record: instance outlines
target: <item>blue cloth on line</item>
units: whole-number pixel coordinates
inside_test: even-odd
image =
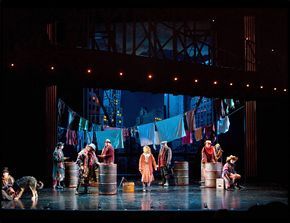
[[[186,136],[185,128],[184,127],[184,123],[183,114],[176,116],[163,120],[156,122],[156,125],[159,138],[160,141],[172,141],[176,139],[182,138],[182,137]]]
[[[124,144],[123,140],[122,129],[116,129],[112,130],[100,131],[95,131],[96,135],[98,149],[102,150],[101,149],[105,146],[104,145],[106,139],[110,139],[112,145],[114,149],[120,148],[124,148]]]
[[[145,124],[137,126],[138,134],[139,132],[140,144],[141,146],[150,145],[160,144],[159,143],[158,136],[155,132],[155,124],[153,123],[147,123],[149,124]]]
[[[228,116],[225,116],[225,118],[220,117],[220,118],[217,123],[217,133],[218,135],[222,133],[226,133],[229,129],[230,125],[230,122]]]

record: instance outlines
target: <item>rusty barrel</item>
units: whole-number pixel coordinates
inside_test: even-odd
[[[189,170],[188,166],[188,162],[184,161],[175,161],[174,166],[174,170],[175,184],[178,185],[188,185],[189,183],[189,176],[188,172]]]
[[[135,186],[134,182],[124,182],[122,186],[123,186],[123,192],[129,193],[133,193],[134,192],[134,188]]]
[[[117,193],[117,164],[100,164],[99,167],[99,194],[106,195],[113,195]]]
[[[78,176],[79,170],[78,165],[74,162],[65,162],[65,182],[66,186],[70,188],[74,188],[77,187],[78,180]]]
[[[205,187],[216,187],[216,179],[221,177],[222,173],[222,163],[220,162],[215,162],[217,163],[208,162],[210,163],[205,163],[205,170],[204,174],[205,182]]]

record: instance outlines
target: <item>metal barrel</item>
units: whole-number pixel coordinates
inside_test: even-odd
[[[216,179],[221,177],[222,173],[222,163],[220,162],[215,162],[217,163],[208,162],[210,163],[205,163],[205,177],[204,175],[205,181],[205,187],[216,187]]]
[[[188,165],[189,167],[188,162],[184,161],[175,161],[174,164],[174,170],[175,184],[178,185],[188,185],[189,183],[189,176],[188,172],[189,170]]]
[[[117,164],[100,164],[99,169],[99,194],[108,195],[113,195],[117,193]]]
[[[65,185],[70,188],[76,188],[77,186],[78,180],[78,176],[79,170],[78,165],[74,162],[65,162]]]

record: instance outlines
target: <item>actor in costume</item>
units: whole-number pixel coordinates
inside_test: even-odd
[[[245,187],[242,187],[239,183],[240,178],[241,180],[241,175],[236,173],[235,168],[235,164],[238,159],[238,157],[231,155],[228,157],[227,157],[225,165],[223,166],[222,177],[225,181],[225,189],[227,190],[238,189],[242,189]]]
[[[97,156],[103,159],[103,163],[108,164],[114,164],[114,149],[112,145],[111,146],[111,141],[108,139],[105,140],[105,145],[103,149],[102,148],[102,152],[101,155],[99,155]]]
[[[91,143],[92,144],[87,145],[84,149],[79,152],[78,155],[76,162],[78,164],[79,168],[79,175],[78,182],[75,194],[78,194],[78,190],[82,182],[84,183],[85,190],[83,192],[88,193],[89,180],[92,178],[96,179],[96,175],[95,172],[96,168],[98,168],[99,163],[95,153],[96,148],[95,144]]]
[[[2,200],[13,200],[13,199],[15,196],[15,192],[13,188],[14,180],[14,179],[9,173],[8,167],[4,167],[2,171],[2,180],[1,184],[2,188]]]
[[[153,169],[156,171],[157,169],[157,167],[155,159],[151,152],[151,150],[149,146],[144,146],[143,148],[143,152],[140,157],[139,162],[139,170],[142,176],[141,181],[143,185],[143,192],[149,191],[150,191],[150,186],[152,181],[154,180]]]
[[[160,171],[161,176],[162,180],[161,184],[164,186],[168,186],[169,184],[168,180],[171,172],[171,166],[170,168],[172,156],[172,151],[170,147],[168,147],[167,142],[168,141],[163,141],[162,143],[161,141],[161,146],[158,157],[158,168]]]
[[[64,162],[65,158],[63,153],[64,143],[60,142],[58,142],[56,147],[53,153],[53,170],[52,174],[53,182],[53,189],[63,189],[62,185],[61,187],[61,183],[64,179],[65,175],[65,167]]]

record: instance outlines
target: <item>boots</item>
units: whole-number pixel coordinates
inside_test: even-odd
[[[164,185],[166,187],[170,186],[169,185],[168,180],[167,178],[166,181]]]

